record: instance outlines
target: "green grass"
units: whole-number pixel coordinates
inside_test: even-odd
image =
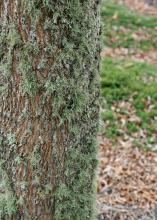
[[[124,6],[118,4],[111,0],[110,1],[104,0],[102,4],[101,12],[103,28],[103,43],[108,46],[114,48],[119,47],[134,48],[138,48],[144,50],[146,50],[150,48],[157,48],[157,46],[156,29],[153,28],[157,28],[157,18],[145,15],[141,15],[136,12],[130,10]],[[136,40],[132,35],[135,31],[141,30],[142,29],[145,34],[147,34],[148,38]],[[125,31],[121,31],[121,27],[125,28],[127,30]]]
[[[135,100],[134,103],[137,108],[142,109],[143,109],[142,99],[151,96],[155,101],[157,98],[157,81],[155,82],[149,83],[145,83],[141,78],[147,74],[153,76],[157,75],[157,67],[146,63],[138,62],[130,62],[126,60],[114,60],[111,58],[106,58],[102,60],[101,73],[102,81],[101,79],[102,90],[102,94],[106,99],[109,103],[111,103],[116,100],[128,99],[131,96],[133,96]]]
[[[157,98],[157,79],[151,82],[145,83],[142,79],[146,74],[153,77],[157,76],[157,67],[146,63],[136,62],[129,62],[126,60],[114,60],[110,58],[106,58],[102,60],[101,71],[101,86],[102,90],[101,90],[103,98],[105,99],[107,104],[106,106],[107,110],[102,112],[101,117],[103,121],[108,121],[108,127],[105,134],[107,138],[113,138],[119,135],[118,129],[121,129],[117,122],[116,124],[117,119],[115,113],[110,109],[116,102],[123,101],[128,101],[132,97],[132,104],[136,112],[135,114],[142,120],[140,125],[133,122],[126,122],[125,128],[127,133],[131,134],[135,132],[139,131],[139,129],[146,129],[149,135],[153,132],[157,132],[157,127],[154,123],[154,119],[157,115],[157,104],[156,106]],[[146,103],[148,99],[152,98],[151,99],[151,105],[154,105],[150,111],[148,111],[148,107]],[[129,112],[126,112],[125,109],[121,109],[121,115],[129,115]]]
[[[101,116],[102,120],[106,121],[107,120],[112,121],[116,118],[115,117],[112,111],[110,110],[106,111],[102,111],[101,113]]]
[[[118,130],[118,126],[117,126],[114,124],[110,124],[110,126],[106,129],[105,136],[108,138],[112,138],[110,139],[116,138],[119,134]]]
[[[136,12],[132,11],[128,9],[124,6],[120,5],[116,3],[115,4],[113,0],[107,1],[109,0],[104,0],[102,6],[101,14],[102,18],[102,22],[104,23],[110,19],[110,23],[112,23],[112,25],[121,26],[128,27],[126,28],[136,29],[142,26],[148,28],[156,28],[157,26],[157,18],[155,17],[140,15]],[[118,16],[118,19],[114,19],[114,16],[116,12]]]
[[[132,122],[128,122],[127,121],[126,126],[128,130],[128,132],[133,133],[139,131],[139,127],[135,124],[137,123]]]

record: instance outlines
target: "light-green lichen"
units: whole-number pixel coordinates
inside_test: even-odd
[[[15,142],[16,142],[14,134],[10,132],[4,139],[4,137],[2,132],[0,132],[0,219],[5,219],[5,216],[11,216],[11,215],[16,213],[17,209],[17,203],[16,196],[12,187],[12,183],[10,179],[9,173],[6,169],[6,163],[7,159],[5,158],[4,154],[9,154],[9,149],[4,148],[7,146],[8,146],[11,148],[15,146]]]
[[[11,187],[9,178],[3,167],[4,167],[4,161],[1,160],[0,165],[0,219],[4,219],[2,218],[7,215],[10,216],[15,213],[16,213],[17,208],[16,203],[16,198],[13,192]]]

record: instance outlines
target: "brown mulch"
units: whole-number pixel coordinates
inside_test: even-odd
[[[148,14],[148,15],[157,16],[157,8],[152,6],[153,2],[155,3],[153,4],[157,6],[157,1],[155,0],[117,0],[119,3],[124,4],[128,7],[141,13]]]
[[[102,57],[109,57],[113,58],[124,59],[124,58],[129,60],[132,61],[146,62],[150,64],[157,64],[157,50],[155,49],[151,49],[147,51],[143,51],[139,49],[135,49],[131,48],[131,49],[120,47],[118,48],[106,48],[101,52]]]
[[[99,215],[98,219],[103,220],[145,220],[153,220],[154,213],[153,211],[155,204],[157,200],[157,154],[152,152],[145,152],[134,146],[131,140],[122,141],[121,139],[117,140],[117,145],[118,146],[114,147],[110,140],[99,136],[100,143],[100,147],[99,158],[100,164],[98,170],[98,182],[97,207]]]

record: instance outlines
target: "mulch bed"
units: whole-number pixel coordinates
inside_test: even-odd
[[[111,141],[103,137],[99,137],[100,142],[100,146],[99,159],[100,162],[98,170],[97,207],[99,215],[100,220],[106,219],[104,220],[126,220],[124,219],[131,220],[152,220],[154,215],[154,209],[157,199],[157,154],[154,152],[146,152],[134,146],[133,142],[129,140],[122,141],[120,137],[117,141],[117,145],[118,146],[114,147]]]

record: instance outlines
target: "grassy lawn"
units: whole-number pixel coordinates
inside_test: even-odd
[[[136,12],[130,10],[124,6],[120,5],[119,5],[112,0],[108,1],[104,0],[102,6],[101,14],[102,18],[103,32],[104,30],[103,40],[104,44],[108,46],[113,48],[117,47],[122,46],[129,48],[137,48],[144,49],[153,48],[157,48],[157,40],[156,36],[157,26],[157,18],[149,16],[140,15]],[[139,39],[138,37],[139,34]]]
[[[105,124],[105,126],[101,129],[103,134],[114,142],[116,142],[117,138],[124,138],[128,137],[135,142],[136,146],[142,147],[145,149],[154,149],[154,145],[157,140],[157,66],[149,64],[146,62],[139,62],[131,61],[124,57],[123,59],[107,57],[102,58],[101,73],[102,81],[101,79],[102,93],[102,108],[101,117]],[[128,9],[121,5],[115,4],[114,1],[108,1],[104,0],[101,13],[103,26],[103,43],[104,47],[117,48],[121,47],[133,49],[138,48],[146,53],[148,50],[157,48],[157,39],[155,36],[157,25],[157,18],[146,15],[141,15]]]

